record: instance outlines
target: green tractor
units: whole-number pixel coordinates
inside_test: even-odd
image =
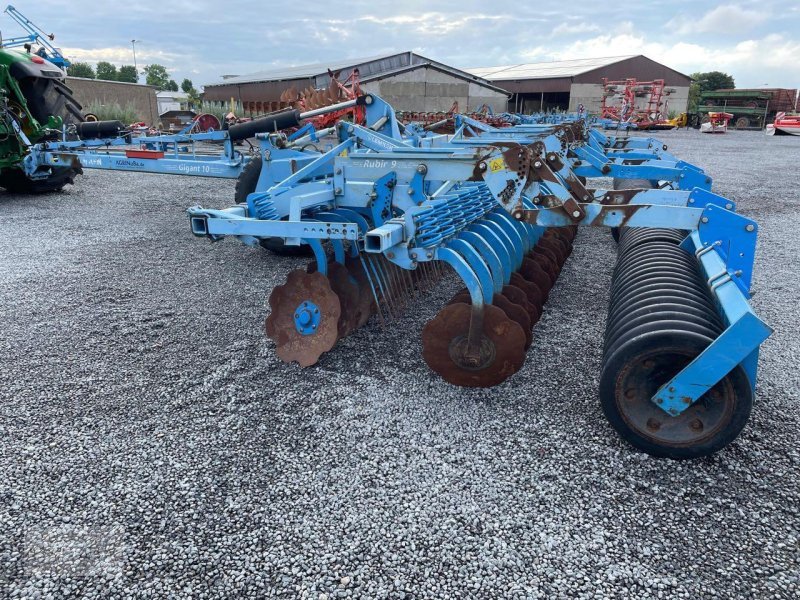
[[[26,50],[0,48],[0,187],[15,193],[39,193],[60,190],[80,172],[79,164],[61,167],[48,167],[28,174],[24,168],[24,161],[29,152],[28,148],[32,144],[57,138],[62,133],[62,127],[83,122],[81,105],[75,100],[65,82],[65,72],[35,53],[31,53],[27,46]]]

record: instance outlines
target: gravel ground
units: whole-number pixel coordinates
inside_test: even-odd
[[[795,235],[800,228],[800,141],[741,131],[714,137],[683,130],[658,134],[682,158],[701,165],[715,178],[716,191],[733,199],[761,224],[754,306],[777,331],[763,347],[757,401],[751,421],[738,441],[711,459],[681,463],[648,458],[625,445],[603,419],[596,394],[602,337],[614,247],[607,231],[584,230],[544,313],[524,370],[497,388],[473,391],[450,387],[431,375],[421,359],[420,330],[449,296],[453,284],[443,286],[385,331],[373,322],[344,341],[307,371],[280,363],[262,332],[268,294],[300,260],[274,257],[231,241],[214,244],[191,237],[184,208],[196,203],[224,207],[232,196],[233,182],[176,177],[88,172],[66,192],[31,198],[0,195],[0,579],[0,596],[35,598],[53,596],[387,598],[510,597],[795,598],[800,590],[798,546],[800,391],[800,314]]]

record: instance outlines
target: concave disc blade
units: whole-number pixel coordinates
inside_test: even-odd
[[[463,357],[469,332],[472,307],[466,304],[459,303],[446,306],[424,328],[422,333],[423,357],[430,368],[451,384],[468,387],[490,387],[499,384],[519,370],[525,361],[525,334],[519,324],[508,318],[501,309],[490,305],[484,306],[480,342],[480,358],[475,365],[468,364]]]
[[[302,368],[315,364],[323,353],[331,349],[338,339],[338,323],[341,312],[339,297],[332,291],[328,278],[318,272],[310,274],[298,269],[290,273],[285,284],[275,288],[269,298],[269,303],[272,311],[265,321],[266,334],[276,343],[276,354],[285,362],[297,361]],[[310,303],[319,313],[315,316],[319,321],[313,333],[305,335],[298,330],[295,324],[295,317],[298,309],[305,303]]]
[[[356,309],[357,319],[357,327],[363,327],[375,311],[375,303],[373,291],[364,269],[364,267],[360,259],[348,256],[346,260],[345,265],[352,278],[357,282],[359,291],[358,301]]]
[[[521,306],[508,299],[508,297],[502,294],[498,294],[493,297],[492,301],[493,305],[499,308],[511,319],[515,322],[520,325],[525,335],[525,351],[529,348],[532,343],[531,320],[526,310]]]
[[[528,257],[524,258],[520,267],[519,272],[525,279],[537,285],[542,292],[543,296],[543,302],[546,302],[549,292],[553,285],[555,279],[535,260]]]
[[[520,306],[525,310],[529,317],[531,325],[536,321],[537,313],[537,308],[529,301],[525,292],[521,289],[512,284],[504,286],[502,290],[502,295],[509,299],[512,302]]]
[[[516,272],[511,274],[510,281],[511,285],[522,290],[525,294],[531,307],[535,312],[531,317],[532,326],[537,322],[541,316],[542,309],[544,302],[544,295],[539,287],[534,283],[529,281]]]
[[[347,268],[343,265],[336,262],[332,262],[328,264],[328,276],[332,290],[335,292],[339,299],[341,308],[341,312],[338,324],[338,334],[340,339],[346,336],[358,327],[360,316],[358,312],[358,308],[360,292],[357,283],[351,277]]]

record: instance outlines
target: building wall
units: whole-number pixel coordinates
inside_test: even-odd
[[[361,88],[366,92],[375,93],[391,104],[396,110],[414,112],[432,112],[447,111],[451,108],[454,101],[458,102],[459,110],[463,111],[475,109],[486,102],[496,111],[503,112],[506,106],[506,95],[475,83],[469,82],[434,69],[420,68],[414,70],[363,83]]]
[[[122,107],[132,105],[137,114],[138,119],[152,125],[158,121],[156,90],[151,86],[138,84],[115,82],[82,78],[68,77],[67,84],[73,91],[74,97],[84,106],[84,112],[88,112],[88,106],[93,103],[104,105],[117,103]]]
[[[640,55],[608,65],[583,73],[574,76],[573,83],[600,83],[603,77],[612,80],[623,80],[629,78],[635,78],[641,81],[647,81],[657,79],[663,79],[668,86],[688,86],[691,82],[689,77],[662,64]]]
[[[296,80],[222,84],[205,86],[202,96],[204,100],[219,102],[229,102],[232,98],[236,101],[244,103],[251,102],[257,102],[263,104],[272,102],[275,106],[270,110],[276,110],[287,105],[280,103],[280,97],[283,92],[293,88],[299,92],[310,87],[314,87],[314,81],[310,78],[294,79]]]
[[[603,86],[599,83],[573,83],[570,90],[569,111],[576,111],[579,104],[583,104],[589,113],[600,113]],[[673,86],[668,85],[664,87],[676,91],[665,98],[667,102],[665,116],[674,111],[678,113],[687,111],[689,86]],[[637,108],[645,108],[647,97],[637,98]]]

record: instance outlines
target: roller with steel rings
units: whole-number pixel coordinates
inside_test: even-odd
[[[627,228],[620,231],[617,263],[613,272],[608,315],[604,337],[600,392],[601,406],[609,421],[622,437],[639,449],[656,456],[684,459],[708,455],[724,447],[739,435],[747,420],[752,406],[752,390],[744,370],[739,366],[726,375],[720,382],[678,414],[669,414],[652,400],[660,388],[695,358],[722,333],[724,326],[695,257],[680,248],[685,232],[677,230],[658,230],[640,231]]]

